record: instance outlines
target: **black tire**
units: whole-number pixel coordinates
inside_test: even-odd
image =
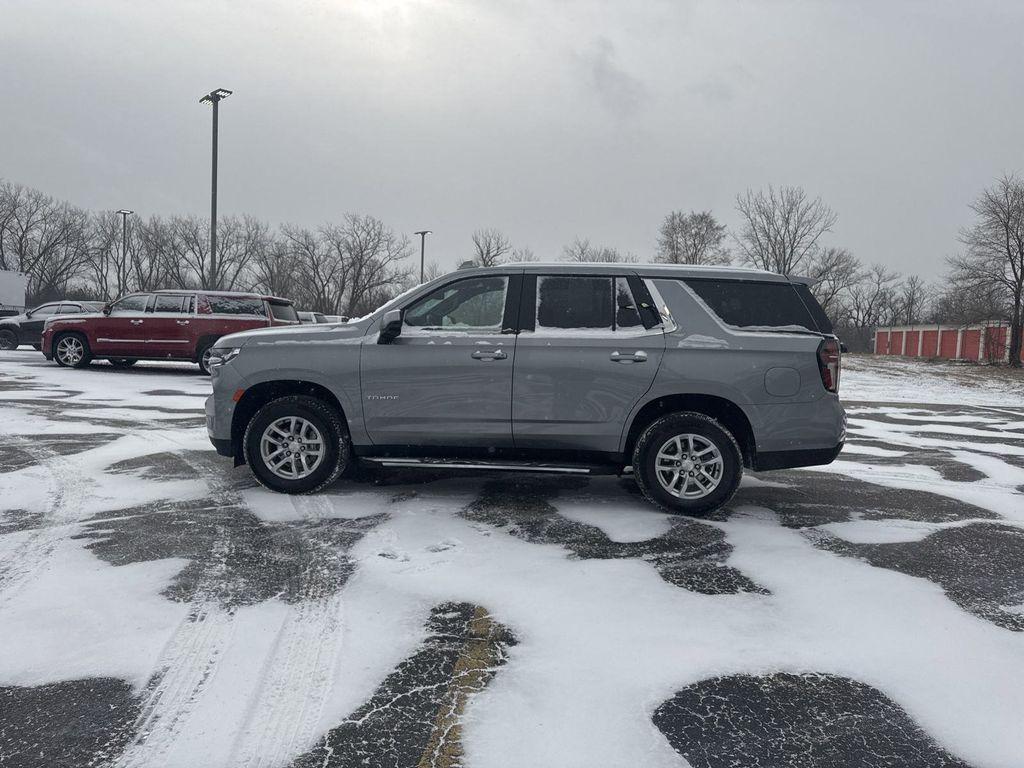
[[[108,360],[112,366],[116,368],[128,368],[134,365],[137,361],[136,359],[126,358],[112,358]]]
[[[652,502],[668,512],[700,517],[708,515],[728,502],[738,488],[743,469],[742,456],[738,443],[731,433],[715,419],[703,413],[682,411],[670,414],[656,420],[643,431],[635,445],[632,461],[634,477],[643,494]],[[681,435],[692,435],[717,449],[721,462],[720,470],[713,466],[711,471],[717,479],[717,484],[705,495],[695,498],[686,498],[672,494],[659,480],[656,465],[658,453],[668,442]],[[686,483],[685,490],[698,480],[687,480],[683,462],[689,459],[684,456],[679,464],[682,483]],[[695,472],[700,475],[700,467],[695,467]]]
[[[87,339],[79,333],[63,333],[56,336],[53,341],[53,355],[57,363],[63,367],[84,368],[92,362],[92,356]],[[76,358],[69,354],[64,353],[65,348],[62,344],[66,339],[70,345],[73,339],[80,345],[81,355]]]
[[[0,330],[0,350],[16,350],[19,345],[17,333],[10,329],[5,328]]]
[[[243,439],[244,455],[254,476],[261,485],[278,492],[292,494],[306,494],[316,492],[335,482],[350,464],[352,455],[350,438],[344,419],[337,409],[318,398],[302,395],[291,395],[275,399],[260,408],[247,424]],[[322,436],[324,452],[319,464],[306,476],[295,479],[282,478],[270,468],[261,455],[260,445],[266,430],[277,420],[289,417],[298,417],[312,424]]]

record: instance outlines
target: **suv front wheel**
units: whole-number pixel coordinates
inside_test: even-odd
[[[644,430],[636,444],[632,459],[634,476],[638,485],[648,499],[670,512],[699,516],[707,515],[728,502],[738,487],[742,474],[742,459],[740,449],[733,435],[712,417],[696,412],[678,412],[659,418]]]
[[[261,407],[247,425],[243,438],[246,460],[258,482],[274,491],[292,494],[313,493],[333,483],[350,463],[351,443],[346,425],[337,410],[320,399],[308,396],[293,395],[278,398]]]
[[[85,338],[75,333],[66,333],[56,337],[53,349],[54,358],[59,365],[65,367],[81,368],[89,365],[92,359],[91,351]]]

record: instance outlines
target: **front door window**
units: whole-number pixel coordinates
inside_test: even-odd
[[[404,314],[404,333],[430,332],[500,333],[502,329],[508,283],[508,276],[496,276],[462,280],[438,289],[409,307]]]

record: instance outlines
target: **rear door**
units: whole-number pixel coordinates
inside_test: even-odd
[[[405,307],[402,333],[389,344],[378,344],[369,338],[361,347],[361,380],[364,420],[373,443],[388,446],[440,446],[490,448],[507,448],[512,446],[511,418],[512,374],[516,343],[514,331],[521,274],[488,274],[455,279]]]
[[[94,330],[94,336],[92,342],[93,352],[128,357],[147,357],[146,309],[152,297],[150,294],[134,294],[125,297],[112,304],[109,314],[96,319],[90,324]]]
[[[193,355],[194,342],[192,336],[192,315],[193,296],[178,294],[156,294],[148,309],[148,315],[146,319],[146,330],[147,348],[150,356],[190,359]]]
[[[622,275],[554,274],[525,277],[513,382],[513,431],[515,447],[529,449],[568,449],[607,452],[617,452],[622,429],[632,407],[651,386],[664,353],[665,337],[661,326],[644,317],[635,294],[642,290],[639,280]]]
[[[19,342],[25,344],[37,344],[41,343],[41,333],[45,323],[46,319],[55,316],[59,310],[59,304],[52,304],[42,305],[32,310],[30,315],[20,325]]]

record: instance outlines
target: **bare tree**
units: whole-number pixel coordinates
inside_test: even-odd
[[[294,257],[287,240],[282,236],[278,236],[268,233],[264,239],[257,244],[251,258],[249,267],[251,288],[272,295],[286,297],[297,297],[299,292],[299,263]]]
[[[511,261],[517,263],[522,263],[535,262],[538,260],[531,248],[527,247],[520,247],[513,249],[511,257]]]
[[[572,242],[564,247],[562,256],[564,261],[583,263],[636,263],[637,257],[633,254],[622,255],[616,248],[606,246],[593,246],[589,239],[577,237]]]
[[[410,240],[407,236],[398,234],[374,216],[346,214],[343,226],[331,235],[332,240],[342,243],[348,266],[349,286],[344,314],[354,316],[373,310],[394,293],[408,271],[401,268],[400,262],[409,257],[412,251]]]
[[[818,248],[821,236],[832,229],[837,219],[836,214],[819,198],[810,199],[801,187],[769,187],[767,191],[747,191],[745,195],[738,196],[736,208],[743,219],[742,227],[735,239],[743,261],[756,267],[786,275],[800,272],[807,269]]]
[[[497,229],[489,228],[474,231],[472,238],[474,249],[474,261],[477,266],[486,267],[495,266],[501,264],[505,255],[511,251],[511,241]]]
[[[861,279],[861,265],[858,259],[846,249],[830,247],[819,250],[811,261],[806,274],[816,280],[812,291],[826,313],[835,321],[839,312],[841,298]]]
[[[974,226],[961,232],[961,241],[967,249],[965,253],[951,259],[955,281],[982,290],[997,288],[1005,292],[1009,304],[1011,328],[1009,350],[1010,366],[1021,367],[1022,319],[1024,312],[1024,183],[1014,175],[1005,175],[991,187],[985,190],[971,206],[978,218]]]
[[[156,290],[167,286],[170,281],[171,264],[174,257],[171,245],[172,236],[170,224],[159,217],[154,216],[144,222],[140,221],[130,228],[129,251],[135,283],[134,288],[143,291]]]
[[[909,325],[921,322],[925,314],[930,295],[930,291],[924,280],[919,276],[914,275],[906,278],[899,286],[896,300],[899,310],[899,322]]]
[[[83,274],[89,257],[88,240],[88,214],[83,210],[55,200],[39,191],[4,182],[0,187],[0,268],[26,272],[29,276],[28,294],[30,299],[41,300],[60,295],[70,282]]]
[[[330,314],[337,314],[348,286],[348,272],[343,238],[339,236],[336,240],[308,229],[285,224],[281,229],[284,257],[290,259],[297,269],[295,298],[302,303],[303,308]]]
[[[897,318],[898,308],[896,284],[900,276],[881,265],[873,265],[849,291],[843,323],[853,337],[854,348],[863,350],[868,348],[871,335],[875,327],[894,324]]]
[[[708,265],[727,264],[732,261],[728,250],[724,245],[727,232],[726,227],[718,222],[710,211],[684,213],[680,211],[673,211],[666,215],[659,230],[656,259],[659,263]]]
[[[90,217],[89,228],[89,244],[87,260],[87,267],[91,283],[102,300],[109,301],[133,289],[135,284],[132,259],[124,245],[123,238],[124,232],[121,218],[115,211],[102,211]]]

